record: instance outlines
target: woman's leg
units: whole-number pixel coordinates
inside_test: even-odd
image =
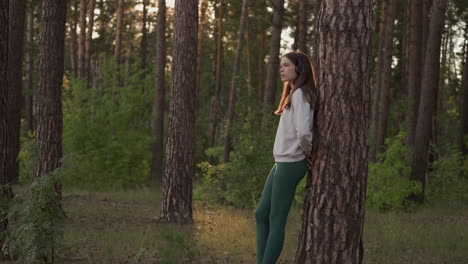
[[[262,261],[261,264],[274,264],[279,257],[283,247],[285,232],[286,221],[293,201],[297,185],[306,174],[307,164],[307,160],[303,160],[298,162],[285,162],[277,163],[276,171],[274,180],[272,184],[271,197],[271,207],[269,217],[269,230],[267,242]]]
[[[272,187],[273,180],[275,176],[276,168],[276,163],[271,170],[265,183],[261,198],[257,208],[255,212],[256,220],[256,236],[257,246],[256,263],[258,264],[262,263],[262,261],[268,237],[269,229],[269,219],[271,199]]]

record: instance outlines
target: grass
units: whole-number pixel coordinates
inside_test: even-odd
[[[64,191],[64,206],[67,216],[65,235],[65,243],[69,246],[69,250],[61,256],[64,263],[255,263],[255,221],[253,209],[237,209],[209,205],[201,201],[193,202],[195,225],[168,225],[157,223],[161,194],[148,188],[142,188],[134,190],[101,192],[74,190]],[[365,253],[364,264],[389,264],[468,263],[468,207],[453,208],[435,207],[420,209],[413,213],[382,213],[366,210],[364,235],[365,241]],[[285,243],[279,263],[293,263],[301,221],[301,208],[296,205],[291,210],[288,220]]]

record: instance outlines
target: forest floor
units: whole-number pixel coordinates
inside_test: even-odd
[[[60,257],[64,263],[227,263],[255,263],[255,221],[253,209],[235,209],[210,205],[201,201],[194,200],[193,209],[195,223],[190,225],[167,225],[158,222],[161,195],[147,188],[137,190],[106,192],[77,191],[64,191],[64,206],[67,216],[64,242],[67,247]],[[468,263],[468,206],[453,208],[441,207],[423,208],[411,213],[380,213],[367,210],[365,222],[365,251],[364,264],[400,264],[404,263],[419,264]],[[299,206],[294,205],[289,215],[284,246],[279,263],[293,263],[301,221],[301,211]]]

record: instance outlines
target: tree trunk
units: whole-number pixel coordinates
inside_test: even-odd
[[[232,77],[230,85],[230,97],[227,116],[226,131],[224,146],[224,163],[228,163],[230,160],[230,154],[232,141],[231,136],[232,138],[232,126],[234,119],[236,89],[236,85],[242,54],[243,44],[245,32],[245,27],[248,15],[248,0],[243,0],[242,5],[242,9],[238,34],[238,40],[236,49],[235,60],[233,66]]]
[[[265,77],[264,79],[265,73],[265,52],[266,32],[264,31],[263,30],[260,36],[260,45],[259,52],[258,57],[259,55],[258,62],[259,67],[258,70],[258,104],[261,106],[263,104],[265,87]]]
[[[268,64],[266,81],[265,90],[265,95],[263,108],[264,108],[265,117],[272,113],[274,107],[276,91],[276,88],[278,80],[278,70],[280,61],[279,58],[279,53],[281,37],[282,25],[284,10],[284,0],[275,0],[272,1],[274,13],[273,16],[273,22],[272,20],[273,27],[271,35],[270,52],[269,60]]]
[[[408,104],[406,116],[406,127],[407,131],[406,136],[406,145],[412,148],[414,146],[415,132],[418,115],[421,81],[421,69],[423,53],[422,52],[422,0],[412,0],[411,3],[410,32],[409,47],[408,54],[409,52],[408,85]]]
[[[362,263],[363,253],[363,231],[367,173],[368,146],[369,94],[371,71],[371,30],[372,26],[371,15],[371,0],[363,0],[350,3],[328,0],[323,0],[317,21],[319,43],[318,50],[319,67],[318,78],[319,109],[317,113],[317,125],[318,135],[314,137],[313,167],[307,178],[307,190],[303,210],[303,224],[295,263],[307,264],[338,263]]]
[[[72,72],[75,78],[78,76],[78,56],[77,52],[78,42],[77,34],[78,14],[78,0],[72,0],[73,2],[73,7],[71,16],[70,29],[70,57]]]
[[[412,162],[412,170],[410,179],[420,181],[423,187],[422,193],[416,194],[411,198],[417,202],[424,202],[424,193],[426,178],[426,173],[428,165],[428,157],[429,143],[431,136],[432,120],[436,106],[436,99],[440,66],[439,62],[440,58],[440,51],[442,31],[444,24],[447,0],[434,0],[431,12],[431,22],[428,36],[428,40],[423,71],[421,90],[421,95],[416,132],[415,144]]]
[[[222,71],[222,65],[223,47],[222,43],[223,33],[224,6],[224,0],[220,0],[219,5],[218,30],[216,54],[216,71],[215,90],[212,96],[211,101],[210,126],[210,147],[214,147],[215,145],[216,134],[218,122],[218,116],[219,94],[221,89]]]
[[[311,43],[312,41],[312,58],[311,56],[312,63],[314,67],[315,72],[319,72],[318,65],[318,59],[317,55],[318,45],[318,31],[316,27],[316,22],[322,1],[323,0],[315,0],[314,7],[313,27],[313,37]]]
[[[27,127],[27,131],[30,132],[34,131],[33,105],[33,95],[32,97],[33,91],[32,79],[33,73],[33,47],[32,49],[33,43],[33,11],[32,7],[27,7],[27,18],[26,39],[26,43],[27,51],[25,55],[25,92],[26,90],[25,99],[25,112]]]
[[[142,28],[142,37],[140,45],[141,59],[141,68],[143,72],[142,78],[144,79],[146,75],[146,68],[147,48],[147,14],[148,12],[147,7],[149,3],[149,0],[143,0],[143,7]]]
[[[34,179],[50,173],[61,166],[62,150],[62,89],[64,69],[64,48],[67,1],[44,0],[42,3],[41,20],[41,26],[39,40],[38,85],[36,91],[36,98],[35,111],[37,123],[36,136],[36,142],[39,148],[39,160],[36,167]],[[57,182],[56,189],[60,200],[61,196],[60,185]]]
[[[395,20],[397,10],[398,0],[388,0],[388,11],[384,29],[382,33],[384,40],[383,53],[382,74],[380,82],[380,94],[377,129],[377,143],[376,150],[378,154],[384,151],[384,146],[386,134],[391,94],[390,93],[391,86],[390,85],[392,74],[391,63],[392,65],[393,45],[393,39]]]
[[[203,37],[205,22],[206,24],[206,12],[208,5],[208,4],[207,0],[201,0],[201,6],[200,17],[198,33],[198,42],[197,59],[197,63],[196,84],[196,88],[197,92],[200,92],[200,87],[201,77],[203,65],[203,45],[204,35]]]
[[[299,0],[299,4],[298,33],[298,50],[307,54],[308,53],[306,45],[307,41],[307,0]]]
[[[464,138],[468,136],[468,52],[465,51],[465,59],[463,68],[461,89],[459,97],[460,103],[460,115],[459,138],[459,149],[462,155],[467,156],[467,147]]]
[[[9,29],[8,46],[9,50],[8,61],[8,103],[7,110],[9,135],[7,147],[8,157],[7,173],[11,178],[11,182],[17,183],[19,176],[19,165],[17,160],[20,148],[20,126],[22,97],[23,59],[24,22],[25,18],[26,0],[9,1]]]
[[[153,126],[155,138],[153,145],[152,156],[151,179],[156,182],[162,182],[163,166],[163,153],[164,131],[164,121],[165,99],[165,76],[166,54],[166,7],[165,0],[158,0],[158,8],[156,32],[156,67],[155,90],[153,110]]]
[[[0,180],[1,180],[0,184],[4,187],[1,191],[2,199],[8,202],[13,196],[11,187],[10,186],[12,177],[7,169],[8,165],[9,155],[7,147],[7,144],[9,140],[9,134],[7,114],[8,104],[8,85],[8,54],[9,56],[8,47],[8,31],[9,25],[8,21],[9,7],[9,1],[0,1]],[[7,208],[2,205],[0,213],[0,232],[6,232],[8,225],[8,212],[4,209]],[[7,259],[7,255],[0,254],[0,259],[3,260]],[[5,239],[2,235],[0,242],[3,246]]]
[[[115,45],[114,56],[116,64],[116,69],[117,79],[120,87],[123,83],[122,75],[121,71],[122,57],[121,59],[122,51],[122,42],[123,20],[123,8],[124,0],[118,0],[117,15],[117,24],[116,28]],[[115,101],[116,99],[116,95],[114,91],[113,96],[113,100]]]
[[[85,66],[86,58],[85,60],[86,40],[86,18],[87,4],[87,0],[80,0],[80,32],[78,44],[78,75],[81,79],[85,77]]]
[[[92,38],[94,23],[94,15],[96,0],[89,0],[91,1],[89,11],[89,19],[86,39],[85,48],[85,60],[84,73],[84,77],[87,78],[88,85],[91,83],[90,76],[91,61],[92,47]]]
[[[173,70],[172,76],[171,99],[169,113],[168,140],[166,150],[166,173],[161,211],[161,218],[162,222],[181,223],[193,222],[192,213],[192,178],[194,170],[194,142],[195,108],[197,99],[196,78],[198,16],[198,1],[188,0],[180,0],[175,2],[174,15]]]

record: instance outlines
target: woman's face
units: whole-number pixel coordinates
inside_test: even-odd
[[[283,83],[284,82],[293,82],[298,76],[295,70],[296,66],[290,59],[284,56],[285,57],[282,57],[280,65],[280,77]]]

